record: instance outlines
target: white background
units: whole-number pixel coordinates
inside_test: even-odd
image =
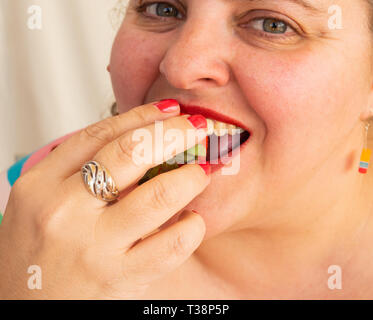
[[[111,14],[118,0],[0,0],[0,155],[0,171],[8,167],[18,158],[33,151],[57,138],[108,116],[110,107],[114,100],[109,76],[106,70],[109,61],[111,46],[115,36],[115,28]],[[27,24],[29,17],[28,8],[33,5],[42,7],[42,30],[30,30]]]

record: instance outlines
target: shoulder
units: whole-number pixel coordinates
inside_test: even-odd
[[[9,197],[12,187],[18,178],[28,170],[42,160],[52,151],[71,136],[78,131],[74,131],[49,143],[41,148],[32,153],[31,153],[15,163],[7,169],[0,173],[0,224],[2,219]]]

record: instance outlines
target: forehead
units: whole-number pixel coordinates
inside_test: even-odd
[[[366,8],[364,9],[369,9],[370,5],[373,5],[373,0],[202,0],[173,0],[182,6],[193,4],[193,6],[197,6],[200,4],[208,2],[210,6],[217,2],[223,3],[227,3],[233,5],[243,6],[258,5],[263,5],[270,6],[272,5],[276,7],[284,5],[289,6],[296,8],[301,9],[312,15],[323,15],[327,14],[330,9],[336,6],[340,6],[342,10],[343,9],[347,9],[356,6],[362,6]],[[137,2],[141,4],[145,2],[145,0],[120,0],[123,4],[129,2],[133,3]]]

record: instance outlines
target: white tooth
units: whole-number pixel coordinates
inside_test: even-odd
[[[213,134],[214,132],[214,121],[210,119],[206,119],[207,121],[207,135],[209,136]]]
[[[228,133],[228,134],[232,135],[236,134],[236,130],[237,132],[236,128],[238,128],[234,125],[230,124],[227,125]]]
[[[231,136],[232,135],[234,135],[243,133],[245,130],[241,129],[243,128],[237,127],[233,129],[232,130]]]
[[[224,130],[222,129],[215,129],[214,132],[214,134],[218,137],[224,136],[225,134]]]
[[[216,121],[214,125],[214,132],[217,137],[223,136],[228,133],[227,124],[223,122],[217,121]]]

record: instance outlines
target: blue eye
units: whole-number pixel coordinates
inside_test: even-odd
[[[152,16],[158,16],[164,18],[169,18],[167,17],[176,18],[182,18],[182,16],[177,8],[176,8],[172,5],[168,3],[162,2],[154,2],[152,3],[145,3],[136,8],[137,13],[138,12],[144,12],[149,15]]]

